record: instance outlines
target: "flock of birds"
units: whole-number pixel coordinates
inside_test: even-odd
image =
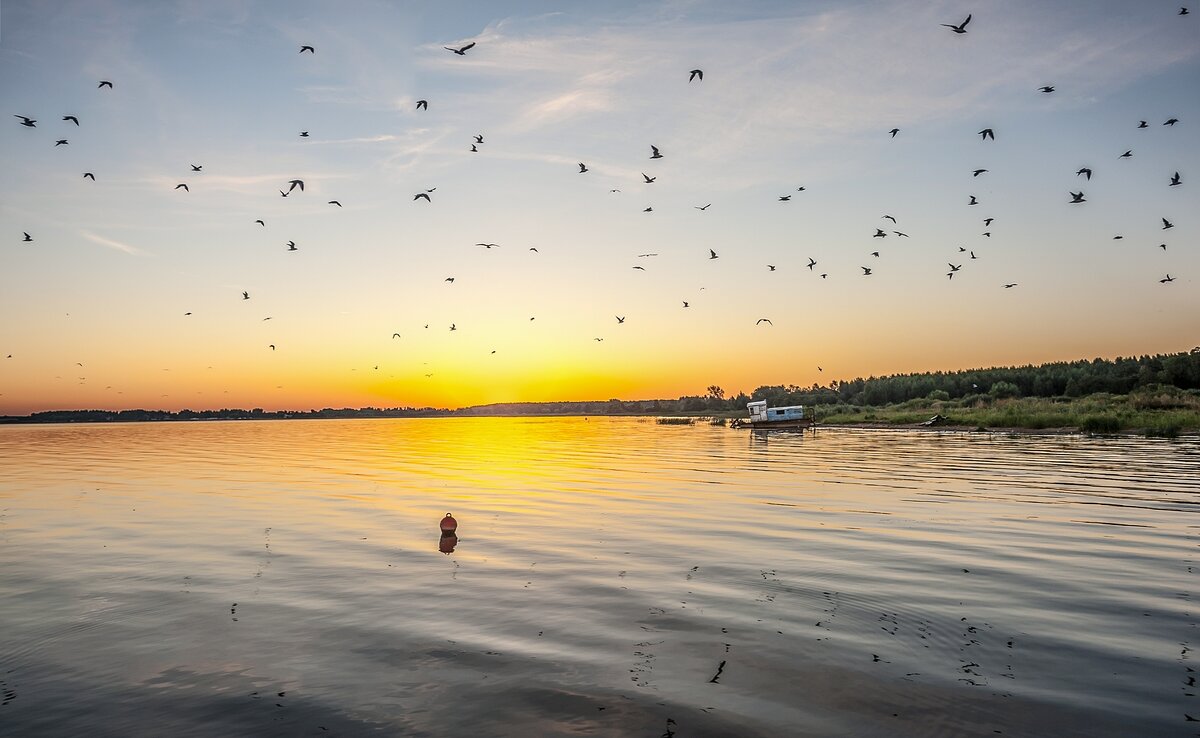
[[[974,250],[959,245],[956,255],[947,260],[946,278],[952,281],[966,263],[979,259]],[[287,181],[278,191],[282,199],[305,192],[304,179],[296,178]],[[909,234],[900,230],[875,227],[872,239],[909,238]],[[412,202],[432,205],[437,188],[432,187],[413,194]],[[973,16],[968,15],[962,22],[940,24],[958,35],[966,35]],[[476,47],[475,41],[461,46],[444,46],[444,50],[463,58]],[[1069,191],[1068,205],[1080,205],[1088,202],[1083,188],[1078,191]],[[695,67],[687,72],[687,83],[703,83],[705,71]],[[21,114],[14,114],[20,125],[30,129],[37,128],[38,119]],[[810,256],[804,267],[824,280],[830,276],[828,272],[816,272],[819,262]],[[988,126],[976,132],[982,142],[995,141],[996,131]],[[666,157],[657,145],[649,144],[648,161],[662,160]],[[794,195],[805,192],[807,187],[801,186],[794,191],[778,196],[778,203],[790,203]],[[476,134],[468,150],[476,154],[484,144],[484,135]],[[1176,171],[1170,177],[1165,186],[1178,187],[1184,183],[1180,172]],[[1083,166],[1075,174],[1090,183],[1093,174],[1091,166]],[[67,114],[61,117],[62,122],[80,127],[81,123],[77,115]],[[658,182],[658,176],[641,172],[642,184],[648,186]],[[860,265],[861,277],[871,277],[875,272],[875,266]],[[993,217],[981,219],[986,229],[982,235],[990,239]],[[100,79],[97,89],[116,90],[113,81]],[[417,111],[428,111],[429,99],[419,99],[414,106]],[[1056,86],[1048,84],[1038,88],[1038,92],[1048,95],[1056,93]],[[578,175],[586,175],[592,170],[586,161],[578,163]],[[299,54],[317,54],[315,46],[306,44],[300,47]],[[988,168],[971,169],[973,179],[990,173]],[[755,326],[775,325],[769,317],[756,319]],[[299,248],[293,239],[286,242],[287,252],[297,252]],[[885,133],[894,140],[901,132],[901,128],[893,127]],[[179,182],[173,188],[188,193],[190,189],[188,182]],[[203,164],[190,164],[191,174],[202,174]],[[886,213],[880,218],[891,221],[892,226],[899,226],[898,218]],[[1177,279],[1168,272],[1159,282],[1168,285]],[[475,245],[488,249],[499,248],[501,244],[481,242]],[[1180,120],[1172,117],[1163,122],[1161,126],[1174,127]],[[966,206],[980,205],[977,196],[970,194]],[[1004,290],[1018,287],[1018,281],[1002,282]],[[1162,218],[1162,230],[1169,230],[1174,226],[1167,218]],[[708,260],[721,258],[716,250],[708,249]],[[54,147],[69,145],[69,140],[65,138],[55,140]],[[89,171],[82,174],[84,178],[96,182],[96,173]],[[700,212],[707,212],[713,203],[694,206]],[[36,239],[28,232],[23,232],[23,242],[28,243]],[[1135,128],[1146,129],[1151,125],[1145,120],[1140,120]],[[1127,150],[1117,159],[1130,159],[1133,155],[1133,150]],[[873,260],[881,257],[881,250],[873,250],[868,253]],[[250,292],[246,290],[241,292],[241,300],[251,300]],[[343,207],[339,199],[328,200],[330,206]],[[625,316],[615,316],[617,325],[625,324]],[[638,258],[653,258],[657,253],[638,254]],[[447,276],[444,283],[454,285],[455,276]],[[266,220],[256,219],[254,223],[265,229]],[[775,272],[778,265],[766,264],[767,271]],[[1187,8],[1180,8],[1178,15],[1189,15]],[[653,206],[646,206],[642,212],[653,213]],[[309,138],[309,131],[300,131],[300,137]],[[633,265],[634,270],[645,271],[645,266]],[[451,323],[448,330],[457,331],[457,324]],[[689,308],[689,301],[682,300],[682,308]],[[394,332],[392,338],[401,338],[401,333]],[[529,251],[537,253],[537,247],[530,247]],[[603,337],[595,337],[596,342],[604,341]],[[611,189],[611,193],[619,193],[620,189]]]

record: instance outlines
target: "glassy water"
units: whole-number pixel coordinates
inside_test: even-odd
[[[1198,735],[1197,632],[1192,593],[1200,507],[1200,441],[839,430],[760,436],[711,425],[660,426],[645,418],[460,419],[238,422],[0,427],[0,733],[7,735],[801,736]],[[457,540],[441,538],[437,523],[449,511],[460,521]]]

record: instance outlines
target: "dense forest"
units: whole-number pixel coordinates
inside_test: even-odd
[[[1085,360],[1034,365],[861,378],[802,387],[791,385],[760,386],[749,395],[742,393],[729,396],[717,385],[708,386],[705,395],[685,396],[675,399],[624,401],[617,399],[602,401],[533,403],[506,403],[450,409],[404,407],[266,411],[260,408],[170,412],[159,410],[57,410],[16,417],[0,417],[0,422],[99,422],[286,419],[459,416],[657,414],[744,411],[747,401],[767,400],[771,406],[812,405],[856,407],[885,406],[922,398],[968,402],[1018,398],[1077,398],[1100,393],[1124,395],[1143,390],[1159,392],[1164,390],[1200,392],[1200,346],[1189,352],[1125,358]]]

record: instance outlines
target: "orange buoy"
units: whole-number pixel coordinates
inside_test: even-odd
[[[452,533],[456,531],[458,524],[451,514],[447,513],[444,518],[440,522],[440,528],[443,533]]]

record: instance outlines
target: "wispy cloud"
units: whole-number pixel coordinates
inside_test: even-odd
[[[112,239],[104,237],[86,230],[82,230],[78,233],[88,240],[98,244],[130,255],[141,256],[151,256],[148,252],[128,244]]]

